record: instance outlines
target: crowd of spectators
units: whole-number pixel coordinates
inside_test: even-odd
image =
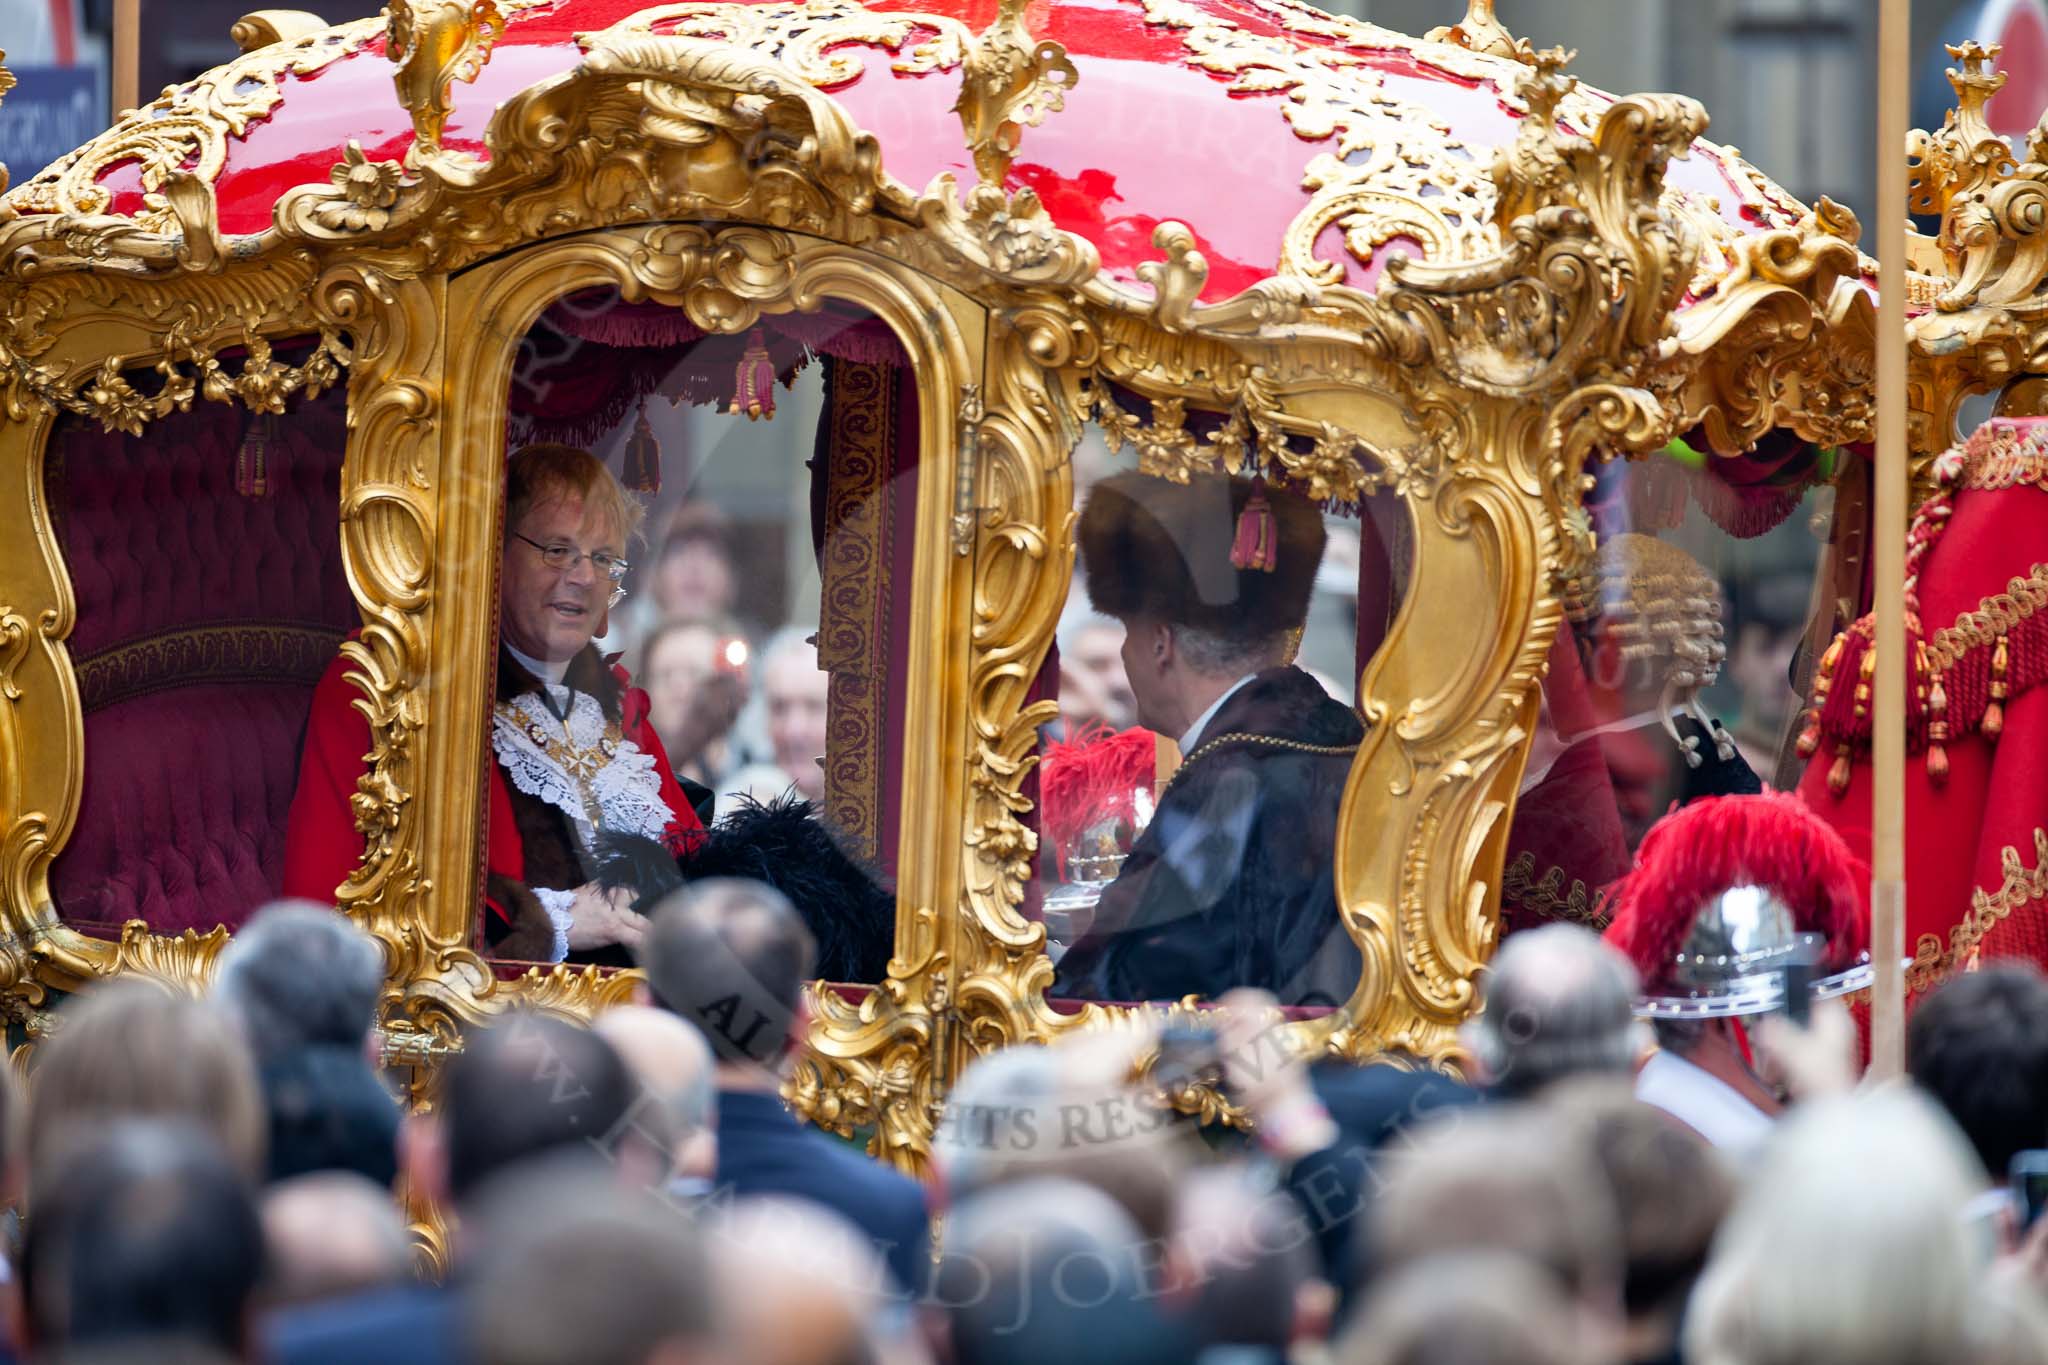
[[[1908,1082],[1857,1085],[1854,1028],[1824,1008],[1807,1028],[1771,1018],[1745,1041],[1783,1106],[1715,1133],[1637,1095],[1651,1038],[1631,1014],[1633,971],[1594,935],[1566,926],[1515,937],[1484,976],[1484,1009],[1465,1030],[1469,1082],[1391,1059],[1361,1066],[1297,1055],[1266,997],[1234,992],[1197,1067],[1258,1125],[1252,1139],[1178,1115],[1135,1067],[1161,1040],[1144,1026],[1095,1030],[974,1060],[952,1086],[921,1182],[793,1116],[783,1102],[814,946],[791,906],[757,882],[692,885],[661,904],[641,949],[645,998],[583,1023],[520,1011],[469,1032],[427,1104],[402,1109],[380,1064],[378,948],[345,918],[305,904],[269,907],[228,948],[205,1000],[135,977],[91,987],[64,1007],[35,1058],[29,1094],[0,1086],[0,1194],[28,1215],[8,1259],[6,1337],[16,1359],[104,1362],[475,1362],[479,1365],[1092,1365],[1649,1365],[2048,1365],[2048,1219],[2028,1227],[2003,1178],[2015,1156],[2048,1145],[2048,982],[2027,966],[1987,966],[1936,989],[1911,1019]]]

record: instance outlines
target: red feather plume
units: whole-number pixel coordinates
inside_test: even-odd
[[[1771,889],[1792,909],[1798,930],[1824,934],[1829,944],[1825,972],[1846,970],[1867,950],[1869,931],[1857,889],[1868,879],[1868,867],[1851,852],[1838,833],[1792,793],[1703,797],[1666,815],[1644,836],[1631,871],[1610,887],[1611,922],[1603,937],[1634,962],[1648,992],[1661,992],[1701,905],[1727,889],[1750,884]]]
[[[1157,737],[1152,731],[1135,727],[1117,733],[1099,722],[1079,729],[1070,740],[1049,743],[1042,759],[1040,777],[1041,830],[1051,843],[1063,877],[1066,852],[1085,830],[1112,817],[1136,825],[1135,794],[1140,789],[1151,789],[1157,778]]]

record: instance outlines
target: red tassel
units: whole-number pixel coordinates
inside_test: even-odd
[[[660,447],[651,427],[643,400],[635,428],[625,446],[623,454],[624,485],[629,491],[647,495],[658,494],[661,486]]]
[[[274,464],[280,447],[275,416],[267,413],[255,413],[250,416],[237,453],[235,483],[236,491],[242,496],[254,499],[263,499],[275,496],[277,490]]]
[[[1233,566],[1241,571],[1247,569],[1270,573],[1277,568],[1277,527],[1265,493],[1266,485],[1262,477],[1253,480],[1251,495],[1238,519],[1230,558]]]
[[[750,335],[748,344],[740,359],[735,378],[735,386],[729,412],[736,415],[744,413],[750,420],[773,416],[775,406],[773,392],[775,373],[772,359],[766,347],[764,330],[756,329]]]
[[[1989,686],[1989,700],[1980,724],[1981,731],[1989,742],[1996,743],[2003,731],[2003,704],[2008,695],[2009,649],[2007,636],[2001,634],[1996,641]]]

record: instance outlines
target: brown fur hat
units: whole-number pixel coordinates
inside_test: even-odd
[[[1079,521],[1079,542],[1092,604],[1097,612],[1115,617],[1149,616],[1231,640],[1254,642],[1303,625],[1327,536],[1318,508],[1298,494],[1269,485],[1264,489],[1276,532],[1272,571],[1234,567],[1231,556],[1241,517],[1255,489],[1253,480],[1200,474],[1184,485],[1137,473],[1121,473],[1095,483]]]

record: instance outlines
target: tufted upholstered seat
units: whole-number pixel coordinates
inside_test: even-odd
[[[160,934],[238,924],[280,886],[285,825],[312,688],[345,632],[360,623],[339,562],[338,485],[345,440],[345,395],[334,389],[278,418],[268,497],[237,492],[236,461],[247,417],[240,408],[205,402],[151,424],[140,439],[67,418],[54,432],[45,458],[45,487],[79,612],[69,644],[84,716],[85,773],[78,824],[53,867],[52,892],[64,922],[97,936],[115,937],[124,921],[139,917]]]

